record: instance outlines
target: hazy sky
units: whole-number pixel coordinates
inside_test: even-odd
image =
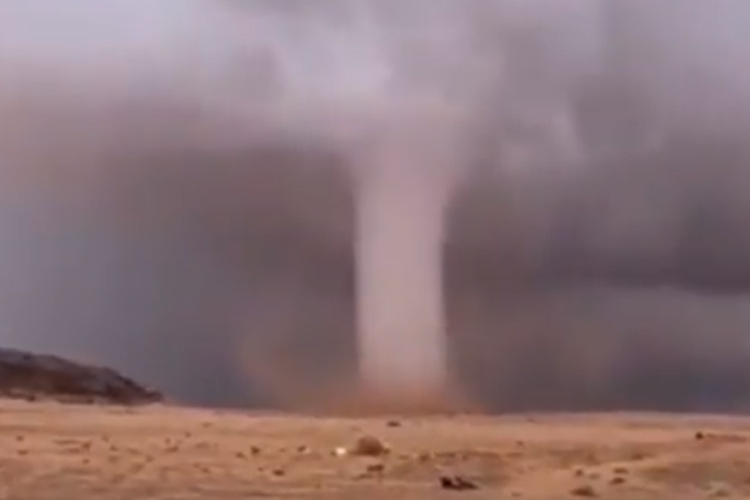
[[[336,365],[325,355],[347,349],[351,323],[350,204],[330,166],[352,164],[372,136],[440,125],[461,145],[467,171],[497,170],[508,174],[474,178],[457,204],[449,249],[449,271],[460,278],[448,295],[460,351],[478,387],[512,407],[530,403],[498,381],[504,365],[523,371],[542,346],[571,347],[571,359],[584,350],[565,340],[579,331],[586,342],[612,339],[618,349],[589,348],[605,368],[624,366],[611,388],[626,404],[648,400],[644,386],[628,389],[621,375],[672,362],[716,381],[717,357],[738,371],[725,387],[746,382],[747,297],[706,296],[681,287],[705,282],[750,284],[750,210],[744,188],[750,181],[747,141],[750,121],[750,3],[740,0],[627,1],[634,24],[621,34],[629,71],[614,78],[634,82],[635,103],[648,103],[639,125],[661,131],[666,141],[645,154],[610,138],[615,147],[600,158],[596,146],[571,133],[583,84],[607,91],[618,85],[596,83],[607,62],[601,0],[363,0],[359,1],[39,0],[0,0],[0,296],[1,342],[54,351],[113,364],[195,402],[246,402],[247,375],[234,355],[243,342],[285,353],[313,352],[311,366]],[[591,375],[581,370],[558,391],[579,396]],[[615,120],[632,108],[627,102],[600,114]],[[621,287],[628,282],[668,285],[646,291]],[[533,404],[549,403],[553,398],[540,393]],[[581,155],[568,154],[572,140]],[[607,130],[607,119],[591,128]]]

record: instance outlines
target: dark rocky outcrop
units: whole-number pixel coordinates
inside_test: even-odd
[[[55,356],[29,353],[12,349],[0,349],[0,397],[30,400],[49,400],[65,402],[134,405],[154,403],[162,401],[163,397],[159,392],[141,385],[109,368],[80,364]]]

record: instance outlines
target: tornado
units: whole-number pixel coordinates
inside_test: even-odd
[[[446,216],[455,183],[454,166],[442,152],[427,141],[413,141],[402,138],[379,143],[365,160],[355,182],[355,233],[357,343],[361,384],[366,396],[385,405],[442,404],[452,382],[447,338],[443,275],[443,256],[446,237]]]

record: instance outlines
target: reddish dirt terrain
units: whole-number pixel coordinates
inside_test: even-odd
[[[715,416],[694,417],[638,414],[582,415],[386,417],[344,418],[202,410],[155,405],[134,407],[7,401],[0,404],[0,498],[25,500],[108,499],[249,499],[253,498],[368,499],[512,498],[550,500],[570,498],[651,499],[750,498],[750,419]]]
[[[548,500],[568,498],[651,499],[750,498],[750,418],[653,414],[522,415],[495,417],[477,415],[342,417],[203,410],[164,405],[161,395],[109,369],[78,364],[55,357],[0,349],[0,500],[132,499],[279,498],[322,499],[371,499],[510,498]]]

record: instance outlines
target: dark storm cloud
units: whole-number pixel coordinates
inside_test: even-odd
[[[370,136],[438,125],[454,138],[468,175],[453,212],[447,261],[452,330],[467,377],[487,398],[505,407],[716,405],[705,397],[721,388],[738,388],[722,404],[745,388],[745,297],[719,298],[694,290],[741,291],[750,286],[750,207],[744,192],[750,173],[749,121],[750,7],[740,1],[660,3],[583,0],[492,1],[224,2],[153,0],[0,1],[0,6],[0,252],[0,309],[4,323],[0,342],[110,362],[191,401],[223,404],[257,401],[262,384],[248,385],[236,353],[247,349],[286,365],[291,378],[336,377],[347,371],[352,323],[351,202],[347,174],[368,151]],[[665,388],[653,388],[655,378],[665,379]]]

